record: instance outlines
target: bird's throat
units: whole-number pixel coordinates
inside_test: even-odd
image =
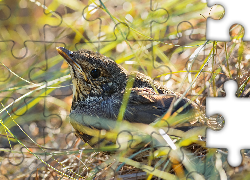
[[[89,89],[88,86],[84,85],[80,83],[75,79],[72,79],[73,87],[73,101],[76,102],[84,101],[88,95],[89,94],[89,90],[88,92]]]

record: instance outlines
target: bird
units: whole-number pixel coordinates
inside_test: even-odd
[[[113,60],[99,53],[84,49],[76,51],[71,51],[63,47],[56,47],[58,53],[65,59],[69,66],[73,87],[73,95],[72,104],[69,116],[80,115],[84,115],[101,118],[104,118],[116,121],[121,107],[123,103],[123,98],[128,87],[126,86],[132,77],[134,81],[132,87],[130,87],[130,93],[123,119],[129,122],[134,123],[150,124],[155,121],[170,109],[173,102],[179,101],[171,110],[171,114],[177,112],[180,114],[184,114],[188,112],[192,112],[196,113],[200,109],[198,105],[187,98],[183,97],[178,93],[171,90],[162,85],[148,76],[142,73],[136,71],[130,73],[124,68]],[[78,128],[75,134],[85,142],[89,142],[92,137]],[[84,126],[88,126],[85,123]]]

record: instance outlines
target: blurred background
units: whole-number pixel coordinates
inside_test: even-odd
[[[53,0],[36,1],[32,0],[2,0],[0,4],[0,96],[1,103],[0,114],[1,123],[0,128],[0,179],[20,179],[83,178],[89,178],[88,173],[97,166],[102,165],[106,157],[97,153],[83,154],[79,149],[89,149],[87,145],[75,137],[73,129],[67,118],[70,112],[72,97],[72,85],[67,63],[63,59],[56,51],[56,46],[62,46],[73,51],[81,49],[88,49],[98,52],[112,59],[129,71],[139,71],[153,78],[174,91],[184,93],[200,71],[200,75],[185,96],[192,98],[204,105],[204,96],[210,95],[215,96],[222,96],[221,84],[216,83],[218,77],[223,75],[224,80],[240,74],[245,77],[248,71],[237,71],[237,67],[232,68],[225,65],[225,69],[215,66],[215,60],[209,62],[207,66],[203,68],[204,64],[212,53],[224,58],[227,51],[225,47],[234,45],[230,52],[240,43],[243,35],[240,26],[234,25],[230,33],[233,40],[228,46],[223,42],[206,42],[206,20],[209,16],[217,20],[224,15],[222,6],[207,7],[206,2],[197,0],[187,0],[181,1],[175,0],[167,1],[161,0],[123,1],[105,0],[107,1]],[[245,62],[242,66],[247,67],[249,57],[245,51],[240,63]],[[139,168],[133,168],[122,169],[127,172],[139,172]],[[177,171],[171,171],[172,174],[178,175]],[[218,172],[214,172],[215,177],[219,177]],[[247,82],[240,80],[242,84]],[[50,153],[56,153],[53,157]],[[81,174],[80,178],[75,174]],[[214,83],[213,87],[208,85]]]

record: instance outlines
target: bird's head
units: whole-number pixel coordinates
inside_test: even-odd
[[[69,65],[73,84],[73,101],[84,101],[88,97],[95,96],[110,95],[114,93],[119,93],[125,88],[127,79],[127,71],[115,62],[107,57],[98,53],[88,50],[70,51],[63,47],[57,47],[58,53],[66,60]]]

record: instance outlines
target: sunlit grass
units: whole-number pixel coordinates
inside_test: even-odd
[[[194,101],[202,99],[203,95],[217,96],[222,95],[220,87],[217,83],[218,77],[223,75],[227,78],[232,78],[235,74],[246,77],[240,84],[238,96],[243,94],[249,80],[248,74],[242,69],[233,66],[232,56],[236,50],[238,67],[243,63],[248,68],[244,54],[248,51],[245,44],[240,41],[242,34],[233,38],[232,43],[214,42],[206,42],[205,38],[206,20],[209,11],[204,3],[194,0],[176,1],[178,0],[153,2],[150,8],[150,1],[128,1],[126,5],[109,1],[103,2],[102,8],[98,8],[100,2],[60,1],[46,1],[45,5],[38,2],[20,0],[15,2],[3,1],[7,6],[1,6],[2,17],[8,17],[11,9],[11,17],[1,22],[0,36],[1,66],[0,83],[1,103],[0,114],[1,124],[0,129],[2,142],[7,141],[7,148],[1,148],[7,155],[9,151],[13,156],[22,154],[19,148],[26,147],[24,154],[27,160],[39,160],[32,166],[22,163],[17,166],[9,163],[7,158],[1,160],[6,166],[6,171],[4,175],[12,177],[22,176],[43,177],[47,178],[53,176],[76,179],[81,178],[91,179],[95,177],[99,177],[132,174],[136,177],[136,172],[147,172],[142,179],[155,177],[175,179],[189,177],[197,178],[220,177],[213,161],[218,153],[222,153],[223,168],[229,172],[233,170],[226,163],[226,152],[211,150],[207,151],[204,140],[199,137],[205,136],[206,123],[197,129],[185,132],[174,128],[193,120],[194,115],[174,116],[164,116],[168,123],[164,125],[160,121],[148,125],[132,124],[123,120],[122,112],[126,107],[126,97],[119,117],[120,123],[103,119],[90,118],[90,122],[99,121],[106,123],[110,122],[113,128],[102,132],[84,127],[89,134],[97,137],[93,141],[103,138],[115,144],[109,145],[104,144],[98,149],[93,149],[75,138],[72,133],[73,129],[67,117],[70,111],[72,94],[69,70],[62,58],[56,52],[55,46],[65,46],[72,51],[82,48],[98,51],[106,56],[110,57],[130,71],[139,71],[151,76],[154,80],[158,80],[169,88],[180,93]],[[178,148],[174,152],[160,134],[153,137],[152,132],[158,132],[159,127],[166,131],[169,136]],[[146,150],[150,150],[144,156],[144,164],[135,158]],[[157,148],[147,147],[137,149],[143,144],[157,144]],[[12,128],[20,126],[23,132],[15,132]],[[121,137],[124,141],[117,145],[117,136]],[[158,8],[163,8],[167,10],[153,11]],[[221,14],[214,8],[212,13]],[[192,149],[194,144],[199,145],[196,149]],[[20,168],[25,168],[22,172],[18,174]],[[102,153],[110,150],[111,154]],[[191,174],[195,171],[201,174]],[[181,146],[190,146],[185,149]],[[132,135],[133,141],[129,141]],[[168,16],[168,20],[163,19]]]

